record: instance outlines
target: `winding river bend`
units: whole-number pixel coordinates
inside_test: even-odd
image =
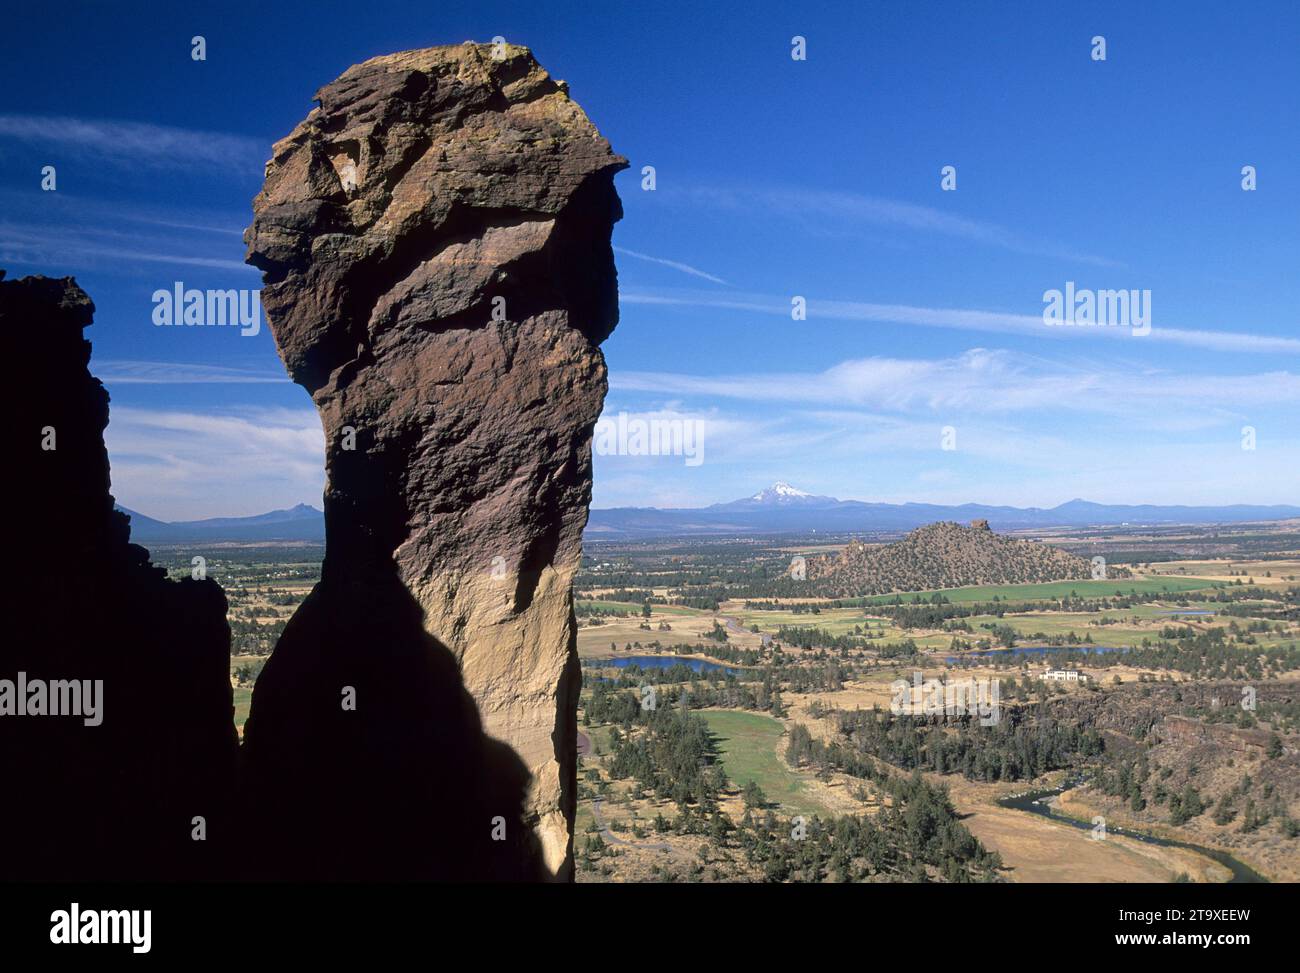
[[[1267,883],[1267,879],[1251,868],[1224,852],[1189,843],[1154,836],[1126,829],[1113,828],[1114,832],[1128,838],[1156,845],[1183,848],[1203,855],[1228,868],[1233,876],[1228,883]],[[997,802],[999,806],[1041,815],[1082,830],[1091,831],[1093,825],[1056,812],[1044,800],[1061,793],[1068,787],[1077,786],[1079,781],[1075,780],[1054,789],[1038,790],[1002,799]]]

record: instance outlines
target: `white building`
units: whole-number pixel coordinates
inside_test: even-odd
[[[1089,676],[1076,670],[1056,670],[1046,669],[1043,674],[1043,679],[1053,681],[1078,682],[1084,683],[1088,682]]]

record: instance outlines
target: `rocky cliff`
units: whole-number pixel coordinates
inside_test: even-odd
[[[5,775],[0,824],[6,847],[0,861],[1,879],[142,879],[219,877],[226,874],[224,853],[237,754],[229,676],[229,635],[224,594],[212,580],[170,582],[142,548],[128,542],[128,517],[114,509],[103,433],[109,418],[109,394],[87,369],[91,347],[82,332],[92,322],[93,304],[71,278],[31,277],[6,281],[0,271],[0,329],[13,362],[20,363],[23,379],[0,384],[15,438],[15,475],[5,478],[6,537],[11,570],[4,586],[6,635],[0,650],[0,763]]]
[[[321,583],[292,619],[258,682],[245,735],[251,802],[274,813],[267,840],[272,872],[459,877],[569,877],[572,865],[578,671],[571,590],[591,491],[591,436],[607,386],[600,344],[617,322],[617,290],[609,235],[621,212],[612,177],[626,164],[525,48],[468,44],[383,56],[354,67],[317,93],[318,107],[275,148],[246,238],[249,261],[265,272],[262,300],[285,367],[319,407],[326,437],[326,556]],[[341,829],[369,838],[338,863],[335,842]],[[517,856],[533,856],[535,871],[519,870]],[[350,688],[356,708],[340,706]]]

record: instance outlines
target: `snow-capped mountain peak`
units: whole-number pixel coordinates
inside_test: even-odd
[[[809,493],[798,489],[783,481],[778,481],[755,495],[751,499],[757,502],[780,502],[814,497]]]

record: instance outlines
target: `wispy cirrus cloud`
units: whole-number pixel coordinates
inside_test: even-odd
[[[957,308],[944,308],[807,298],[808,320],[822,319],[897,324],[1053,339],[1101,338],[1132,342],[1135,349],[1148,341],[1216,351],[1267,354],[1300,354],[1300,338],[1238,332],[1183,329],[1152,325],[1149,334],[1139,336],[1127,327],[1051,327],[1045,324],[1041,314],[1024,314]],[[790,317],[790,296],[739,294],[727,296],[701,292],[666,292],[634,291],[620,292],[620,302],[631,305],[705,307]]]
[[[211,233],[242,238],[244,231],[236,228],[216,225],[209,225],[152,218],[134,214],[127,214],[126,218],[151,225],[161,227]]]
[[[283,384],[291,382],[287,375],[230,367],[181,362],[97,359],[93,363],[94,374],[107,385],[141,384],[154,385],[195,384]]]
[[[1260,445],[1257,450],[1242,449],[1239,420],[1185,425],[1175,437],[1162,428],[1164,412],[1150,402],[1115,403],[1113,410],[1082,415],[1088,406],[1059,401],[1048,426],[1032,421],[1054,407],[1050,404],[1016,415],[953,408],[942,394],[935,401],[913,402],[901,415],[849,403],[807,405],[783,399],[786,408],[750,408],[736,396],[721,408],[694,391],[662,411],[703,419],[707,445],[704,465],[694,468],[646,457],[596,456],[595,506],[641,506],[653,499],[657,506],[698,506],[742,496],[773,480],[786,479],[805,489],[849,499],[949,503],[975,502],[1049,507],[1074,497],[1114,503],[1289,503],[1300,486],[1300,443],[1284,409],[1258,413]],[[638,394],[616,380],[610,392],[615,404],[630,406]],[[850,384],[815,374],[832,392],[816,398],[833,398]],[[1185,475],[1189,456],[1196,456],[1196,475]],[[752,398],[764,398],[756,384]],[[956,438],[945,445],[950,430]]]
[[[193,242],[185,238],[146,237],[121,231],[114,226],[78,225],[51,222],[43,225],[0,222],[0,260],[10,264],[64,268],[91,267],[103,264],[157,264],[227,270],[252,275],[260,272],[235,256],[224,257],[186,251],[193,248]],[[242,248],[230,247],[229,251],[237,255]]]
[[[130,121],[52,116],[1,114],[0,119],[0,137],[90,155],[120,164],[134,164],[173,169],[178,166],[253,169],[255,175],[270,155],[271,141],[240,134],[206,131]]]
[[[98,227],[105,230],[116,228],[120,234],[137,237],[139,232],[122,229],[123,221],[166,229],[189,230],[226,236],[241,237],[251,217],[251,211],[214,210],[181,205],[134,201],[128,206],[121,202],[93,198],[61,187],[58,192],[34,194],[27,190],[0,189],[0,209],[16,223],[34,228],[52,226]]]
[[[294,409],[206,404],[196,395],[196,411],[113,406],[105,437],[110,457],[113,493],[120,504],[162,520],[182,520],[216,516],[247,516],[304,502],[318,504],[323,488],[324,437],[318,415],[313,408]]]
[[[1283,370],[1239,375],[1190,375],[1151,369],[1094,367],[1057,362],[1000,350],[976,349],[944,359],[910,359],[875,357],[846,360],[822,371],[694,375],[675,373],[611,370],[611,389],[621,392],[645,392],[668,396],[703,396],[821,408],[845,405],[897,413],[975,415],[1034,413],[1049,408],[1059,413],[1094,413],[1137,417],[1174,410],[1217,411],[1223,420],[1253,408],[1271,408],[1300,402],[1300,374]]]
[[[694,185],[678,191],[691,205],[744,213],[762,212],[765,217],[775,216],[820,231],[829,226],[851,229],[869,225],[936,234],[1022,254],[1049,257],[1097,266],[1112,267],[1124,266],[1121,261],[1078,251],[1051,241],[1038,239],[991,222],[973,219],[933,207],[864,194],[786,186],[730,186]]]
[[[688,264],[681,262],[649,255],[614,245],[613,250],[618,253],[648,262],[654,263],[674,269],[686,274],[701,278],[722,285],[726,285],[726,281],[721,278],[698,269]]]

